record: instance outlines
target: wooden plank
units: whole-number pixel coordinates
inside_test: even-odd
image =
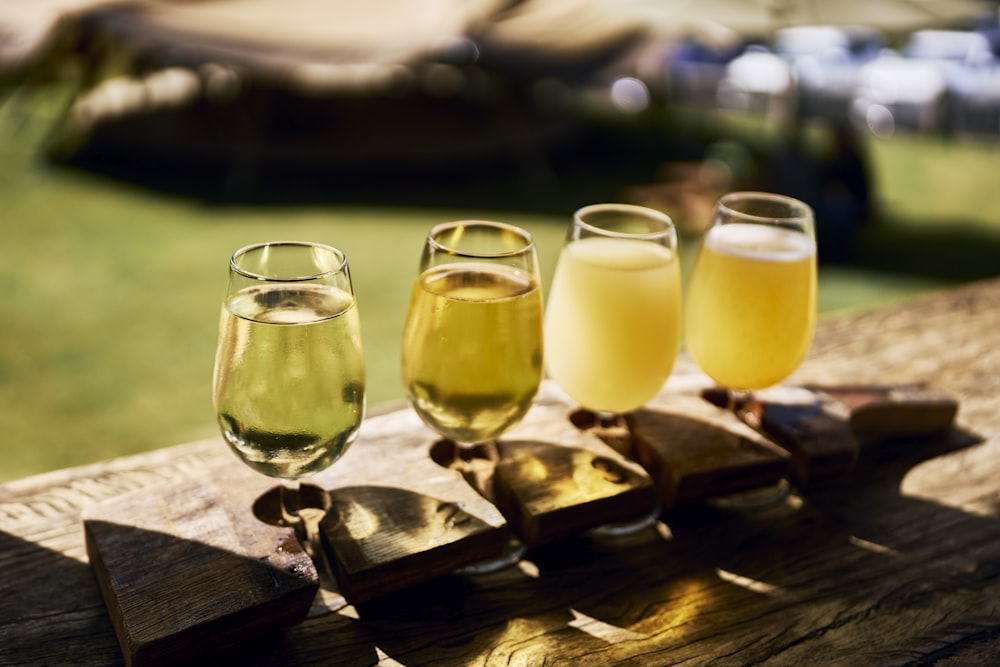
[[[655,509],[657,500],[652,480],[640,466],[627,460],[592,434],[580,433],[557,441],[536,440],[505,440],[500,443],[500,460],[497,465],[494,482],[495,501],[522,542],[531,547],[603,526],[647,515]]]
[[[849,411],[845,405],[829,396],[800,387],[778,386],[754,394],[738,409],[741,417],[791,454],[789,476],[800,488],[849,473],[855,466],[859,457],[860,445],[849,424]]]
[[[321,540],[341,593],[353,604],[360,604],[499,555],[508,539],[508,531],[497,529],[464,509],[462,503],[428,496],[399,487],[372,485],[341,488],[331,491],[332,507],[320,523]]]
[[[361,435],[341,461],[311,480],[331,492],[331,509],[320,523],[320,541],[341,593],[355,605],[500,555],[509,538],[510,529],[502,514],[456,471],[440,466],[430,455],[439,436],[422,424],[414,412],[404,407],[372,432],[363,427]]]
[[[267,481],[235,464],[211,469],[201,476],[120,496],[90,507],[83,515],[87,552],[127,664],[134,667],[168,665],[196,658],[305,618],[318,588],[318,573],[308,555],[303,552],[291,529],[268,525],[253,515],[254,498],[266,489]]]
[[[639,409],[628,416],[636,457],[654,479],[661,502],[667,507],[689,504],[711,498],[769,486],[779,482],[788,470],[789,456],[784,450],[744,423],[733,414],[696,395],[672,394],[668,400],[658,401],[655,406]]]
[[[499,442],[494,475],[480,486],[483,493],[491,497],[507,519],[518,538],[527,546],[536,546],[608,524],[618,523],[649,514],[656,508],[657,500],[653,481],[641,465],[613,447],[615,435],[576,420],[574,407],[559,394],[544,392],[521,424]]]
[[[950,393],[925,382],[900,384],[807,385],[807,388],[837,401],[844,405],[849,413],[848,419],[851,430],[857,437],[868,441],[879,440],[932,437],[943,434],[953,427],[959,408],[958,399]]]
[[[781,385],[753,393],[734,406],[737,414],[749,424],[789,451],[791,457],[790,476],[800,487],[849,473],[857,462],[862,445],[874,446],[883,441],[927,438],[942,435],[953,427],[958,410],[958,401],[953,395],[924,383],[866,385],[856,383],[794,386]],[[720,407],[728,405],[729,395],[725,388],[711,387],[701,392],[705,399]]]

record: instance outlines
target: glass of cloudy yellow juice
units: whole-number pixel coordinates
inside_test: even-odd
[[[712,223],[699,250],[686,298],[685,343],[693,359],[710,378],[729,391],[730,407],[736,408],[742,395],[776,385],[790,375],[806,357],[813,336],[817,307],[817,254],[813,212],[805,202],[777,194],[754,192],[736,192],[723,195],[716,204]]]
[[[617,415],[636,409],[657,394],[671,373],[679,350],[681,298],[681,283],[675,226],[667,215],[647,208],[623,204],[595,204],[576,211],[553,276],[545,315],[546,361],[548,373],[570,397],[585,408],[599,414]]]
[[[417,278],[414,283],[404,329],[402,345],[402,379],[409,403],[425,424],[442,436],[453,449],[450,456],[435,456],[435,460],[460,470],[467,478],[476,477],[473,466],[496,459],[496,439],[519,423],[528,411],[538,391],[543,373],[542,304],[540,277],[534,240],[526,230],[505,223],[473,220],[439,224],[431,229],[425,242]],[[524,549],[514,548],[499,558],[468,569],[477,572],[492,571],[516,562]],[[489,496],[489,489],[478,489]]]
[[[649,208],[625,204],[607,203],[587,206],[576,211],[555,270],[547,302],[545,320],[546,360],[548,374],[570,397],[604,423],[614,423],[622,415],[643,405],[658,393],[670,375],[680,349],[681,281],[675,226],[667,215]],[[653,514],[639,521],[625,523],[610,532],[628,533],[653,523],[656,507]]]
[[[248,466],[261,473],[281,480],[281,522],[294,527],[307,548],[309,544],[300,510],[299,481],[334,464],[357,437],[365,409],[365,371],[359,319],[346,256],[340,250],[324,244],[290,241],[255,244],[236,251],[230,259],[227,295],[222,306],[213,377],[213,394],[217,420],[226,443]]]

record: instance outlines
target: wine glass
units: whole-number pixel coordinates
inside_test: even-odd
[[[736,192],[723,195],[716,204],[712,221],[697,256],[687,297],[685,341],[692,358],[711,379],[727,390],[728,407],[737,413],[751,393],[780,383],[800,365],[809,350],[815,326],[817,306],[817,253],[813,212],[806,203],[783,195],[758,192]],[[747,506],[775,501],[788,491],[788,483],[783,479],[778,488],[734,498],[731,504]]]
[[[545,325],[546,363],[549,376],[577,403],[594,414],[600,424],[620,425],[622,415],[643,405],[660,391],[673,369],[680,347],[681,281],[675,227],[668,215],[645,207],[625,204],[608,203],[586,206],[576,211],[558,260],[546,306]],[[625,522],[606,532],[629,533],[652,524],[660,510],[654,506],[652,514],[637,521]]]
[[[534,239],[527,231],[506,223],[472,220],[443,223],[432,227],[426,240],[405,323],[402,348],[402,378],[408,400],[424,423],[443,437],[452,450],[448,456],[434,455],[435,461],[458,470],[484,496],[492,500],[492,491],[482,468],[491,468],[497,459],[496,439],[521,421],[533,403],[542,379],[542,298]],[[524,549],[516,545],[505,555],[466,569],[473,572],[495,571],[517,561]]]
[[[357,436],[365,409],[365,371],[359,319],[346,256],[336,248],[318,243],[282,241],[250,245],[236,251],[230,259],[227,295],[222,308],[213,379],[214,404],[223,439],[244,462],[258,472],[280,480],[280,524],[292,527],[305,548],[311,550],[310,534],[300,513],[300,480],[329,467],[341,457]]]

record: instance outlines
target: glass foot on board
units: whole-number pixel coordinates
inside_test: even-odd
[[[463,446],[449,440],[438,440],[432,445],[429,453],[431,458],[440,466],[457,471],[474,490],[495,505],[493,497],[493,475],[499,455],[495,442]],[[493,573],[515,565],[522,559],[527,548],[513,536],[505,546],[503,551],[498,557],[468,565],[458,569],[456,573],[473,575]]]
[[[646,514],[633,519],[601,525],[591,529],[587,532],[597,536],[618,537],[632,535],[654,527],[660,519],[662,508],[658,503],[651,511]]]
[[[792,485],[787,479],[783,478],[773,485],[713,498],[706,500],[705,504],[719,509],[736,510],[751,510],[771,506],[783,501],[791,493]]]
[[[496,558],[491,559],[472,564],[461,568],[456,571],[458,574],[475,575],[489,574],[503,570],[513,566],[519,563],[523,557],[526,551],[526,547],[516,539],[512,538],[505,546],[503,553]]]

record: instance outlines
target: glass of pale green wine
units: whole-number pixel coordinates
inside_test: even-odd
[[[342,456],[358,434],[365,410],[365,368],[358,311],[345,253],[331,246],[312,242],[282,241],[250,245],[235,251],[230,260],[227,293],[222,307],[213,378],[214,406],[224,441],[251,469],[280,480],[280,524],[293,527],[304,546],[311,547],[305,523],[300,513],[300,480],[328,468]]]
[[[452,449],[448,455],[434,455],[435,461],[458,471],[489,500],[493,494],[480,471],[497,460],[496,439],[523,420],[538,391],[543,374],[542,301],[538,263],[533,237],[525,230],[505,223],[473,220],[443,223],[432,227],[426,239],[405,322],[402,346],[402,379],[409,402],[423,422],[446,440],[434,445],[448,444]],[[499,557],[465,569],[470,572],[490,572],[516,563],[524,549],[516,544]]]
[[[598,424],[621,425],[623,415],[644,405],[659,392],[671,374],[679,352],[681,324],[681,278],[677,235],[673,222],[666,214],[646,207],[616,203],[587,205],[575,212],[553,276],[545,314],[546,364],[549,376],[575,401],[594,416]],[[602,528],[602,533],[627,534],[654,524],[660,510],[657,506],[645,517]]]
[[[736,412],[752,393],[776,385],[793,373],[805,358],[812,342],[817,310],[817,252],[814,217],[810,206],[799,200],[778,194],[759,192],[735,192],[721,196],[715,207],[712,222],[699,249],[687,294],[685,342],[692,358],[710,378],[727,391],[729,408]],[[788,492],[787,480],[775,488],[735,495],[728,504],[745,507],[773,502]]]

